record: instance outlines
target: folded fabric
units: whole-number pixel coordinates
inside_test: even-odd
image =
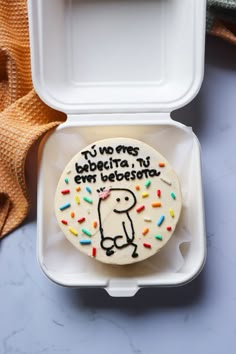
[[[211,34],[222,38],[236,45],[236,0],[208,0],[207,17],[207,31]]]
[[[33,143],[46,131],[62,122],[66,118],[63,114],[49,108],[39,99],[32,87],[30,64],[29,44],[26,0],[21,1],[13,0],[1,0],[0,3],[0,237],[4,236],[16,227],[24,220],[28,213],[29,209],[29,198],[25,178],[25,160],[28,152]]]
[[[30,202],[25,179],[25,161],[28,152],[33,143],[47,131],[61,123],[65,119],[65,115],[50,108],[41,101],[33,89],[31,78],[29,44],[27,13],[27,0],[0,0],[0,7],[0,237],[4,236],[22,223],[28,213]],[[207,29],[210,33],[217,35],[235,43],[236,0],[209,0],[208,7]]]

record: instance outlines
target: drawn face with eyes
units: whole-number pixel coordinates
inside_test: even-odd
[[[111,191],[110,197],[113,199],[115,207],[113,210],[116,213],[122,213],[127,212],[133,208],[135,206],[136,202],[136,198],[133,192],[128,189],[117,189],[113,188],[109,191]]]

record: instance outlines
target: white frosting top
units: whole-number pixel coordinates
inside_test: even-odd
[[[61,229],[69,241],[82,252],[104,263],[123,265],[141,261],[155,254],[166,244],[173,234],[180,216],[182,203],[180,185],[176,174],[166,159],[158,152],[151,147],[140,141],[126,138],[117,138],[98,141],[88,146],[73,157],[66,167],[62,174],[57,187],[55,199],[55,213]]]

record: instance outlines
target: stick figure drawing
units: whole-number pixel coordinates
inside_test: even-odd
[[[137,244],[134,243],[135,233],[133,222],[130,216],[129,212],[136,204],[136,199],[135,195],[131,190],[123,188],[113,188],[107,189],[103,188],[98,191],[99,195],[98,210],[99,224],[99,228],[101,236],[101,242],[100,242],[102,249],[106,251],[106,256],[112,256],[116,250],[120,250],[129,247],[133,247],[132,253],[132,257],[134,258],[138,257],[137,248]],[[109,197],[109,205],[113,205],[110,213],[113,213],[112,218],[114,225],[114,233],[111,232],[111,226],[109,222],[109,215],[112,216],[105,211],[106,205],[106,201]]]

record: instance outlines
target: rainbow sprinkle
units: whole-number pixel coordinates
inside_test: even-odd
[[[91,199],[87,197],[83,197],[83,200],[91,204],[93,203],[92,199]]]
[[[90,245],[91,244],[91,240],[86,240],[82,239],[84,240],[80,240],[80,244],[83,245]]]
[[[140,190],[140,186],[138,185],[136,185],[135,188],[138,192]]]
[[[156,235],[155,238],[161,241],[163,240],[162,236],[158,235]]]
[[[144,221],[147,222],[151,222],[152,221],[151,218],[147,217],[144,217]]]
[[[77,192],[81,191],[81,187],[79,185],[76,189]]]
[[[69,183],[69,179],[67,178],[65,178],[65,183],[68,184]]]
[[[163,168],[164,166],[165,168],[165,163],[164,162],[160,162],[159,165],[159,167]]]
[[[92,235],[87,229],[83,228],[82,227],[82,232],[88,236],[91,237]]]
[[[176,196],[174,192],[173,193],[172,191],[171,196],[174,200],[176,200]]]
[[[143,193],[142,194],[142,198],[145,198],[149,196],[149,193],[145,192]]]
[[[81,223],[82,223],[86,220],[85,217],[80,217],[82,218],[78,219],[78,222]]]
[[[148,188],[151,184],[151,180],[147,180],[145,184],[145,187]]]
[[[169,209],[170,216],[174,218],[175,217],[174,210],[173,209]]]
[[[71,214],[71,218],[74,218],[75,216],[75,212],[71,212],[70,216]]]
[[[94,246],[92,249],[92,257],[96,257],[96,248]]]
[[[71,193],[70,192],[70,190],[68,189],[64,190],[61,191],[61,192],[63,195]]]
[[[74,229],[75,228],[69,227],[69,230],[74,236],[78,236],[78,232]]]
[[[135,210],[139,213],[145,209],[145,207],[146,206],[142,205]]]
[[[79,196],[75,195],[75,202],[78,204],[80,204],[80,200]]]
[[[67,204],[62,205],[59,209],[62,211],[72,206],[71,205],[70,203],[65,203]]]
[[[160,207],[163,205],[159,202],[154,202],[151,204],[153,208]]]
[[[151,246],[151,245],[147,243],[143,243],[143,245],[145,248],[149,248],[150,250]]]
[[[97,228],[97,221],[94,221],[93,224],[93,228]]]
[[[161,195],[161,190],[157,190],[157,195],[160,199]]]
[[[168,230],[166,231],[171,231],[172,229],[171,225],[170,227],[169,225],[166,229]]]
[[[165,217],[163,214],[159,219],[157,223],[158,226],[161,226],[164,221]]]
[[[142,233],[143,237],[144,236],[149,232],[149,228],[145,228]]]
[[[61,220],[61,223],[65,225],[68,225],[68,222],[65,220]]]
[[[86,189],[87,192],[91,194],[92,192],[91,188],[87,186]]]

